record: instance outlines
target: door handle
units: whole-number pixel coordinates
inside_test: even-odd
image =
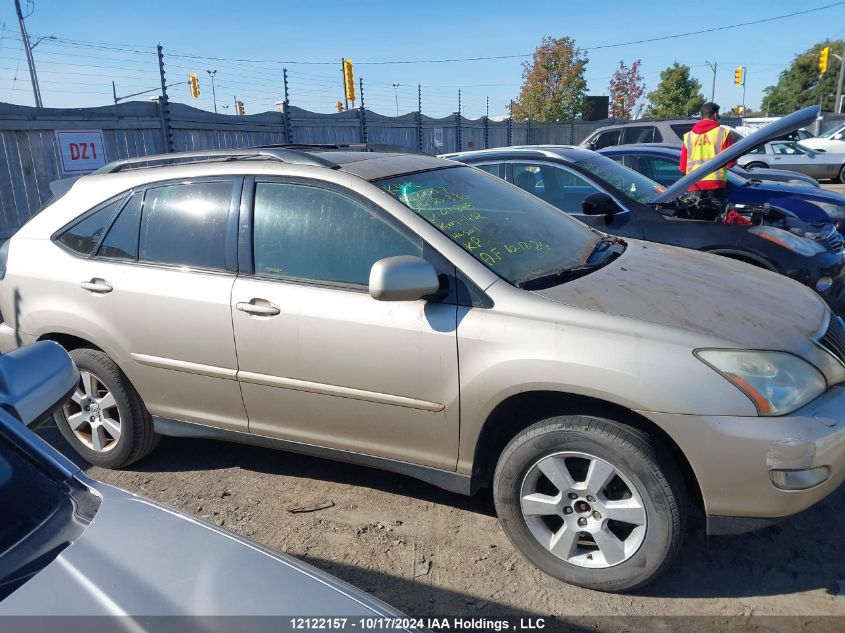
[[[280,314],[280,308],[274,304],[262,299],[254,299],[249,302],[240,302],[236,303],[236,308],[248,314],[259,316],[275,316]],[[263,303],[255,303],[260,300]]]
[[[110,292],[114,289],[108,282],[102,279],[95,278],[88,281],[84,281],[80,284],[82,288],[91,292],[96,293],[105,294]]]

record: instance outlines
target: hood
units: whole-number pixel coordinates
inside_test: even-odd
[[[815,353],[810,339],[818,334],[827,321],[829,309],[812,290],[786,277],[722,257],[691,250],[629,239],[625,253],[609,265],[591,274],[536,293],[558,303],[714,337],[740,348],[787,350],[809,359]]]
[[[0,603],[1,615],[72,615],[191,616],[195,615],[304,616],[365,616],[398,614],[379,601],[327,574],[287,556],[277,555],[230,533],[109,486],[94,483],[103,498],[100,508],[80,538],[60,553],[49,565]]]
[[[664,203],[673,201],[685,193],[690,187],[707,175],[727,165],[761,144],[814,122],[820,111],[819,106],[810,106],[779,119],[761,128],[730,146],[702,165],[697,169],[678,180],[653,202]]]

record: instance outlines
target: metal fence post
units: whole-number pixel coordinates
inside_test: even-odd
[[[292,132],[289,109],[290,104],[289,101],[288,82],[287,69],[283,67],[283,85],[284,91],[283,114],[283,121],[285,142],[289,144],[292,143]]]
[[[423,150],[423,133],[422,129],[421,94],[421,86],[422,85],[418,84],[418,109],[416,115],[417,130],[418,144],[418,150],[422,152]]]
[[[360,118],[361,142],[365,144],[368,143],[367,128],[365,108],[363,85],[363,78],[359,78],[359,93],[360,103],[359,112]]]
[[[531,117],[529,116],[526,121],[527,121],[527,130],[526,143],[527,145],[531,145],[531,129],[532,131],[531,122]]]
[[[174,144],[174,140],[171,128],[171,122],[164,65],[163,48],[161,44],[157,44],[157,49],[159,69],[161,85],[161,97],[159,101],[159,105],[165,149],[166,153],[175,151]]]
[[[483,121],[484,129],[484,147],[486,150],[489,146],[489,95],[486,99],[486,113]]]
[[[507,121],[507,146],[512,146],[512,129],[513,117],[512,113],[513,107],[513,102],[511,99],[509,106],[509,115]]]
[[[458,93],[458,109],[456,115],[456,151],[462,151],[461,124],[461,91],[459,88]]]

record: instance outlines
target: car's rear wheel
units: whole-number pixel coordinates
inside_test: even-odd
[[[767,164],[760,162],[755,162],[747,164],[744,168],[747,170],[756,169],[766,169],[769,167]]]
[[[80,374],[79,382],[69,401],[54,416],[58,429],[75,451],[92,464],[110,468],[120,468],[144,457],[155,448],[159,439],[153,428],[152,420],[135,389],[117,365],[102,351],[90,349],[77,349],[70,352]]]
[[[681,547],[685,528],[687,499],[683,480],[677,467],[666,451],[649,436],[628,426],[601,418],[577,416],[548,418],[525,429],[510,442],[499,459],[494,478],[494,497],[499,518],[505,532],[517,549],[530,561],[546,573],[572,584],[603,591],[628,591],[650,582],[670,564]]]

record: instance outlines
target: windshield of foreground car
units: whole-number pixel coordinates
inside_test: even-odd
[[[598,242],[599,236],[585,225],[536,197],[496,177],[470,167],[454,167],[380,180],[375,184],[433,225],[494,272],[514,285],[584,264]]]
[[[641,174],[605,156],[597,155],[577,162],[578,166],[599,178],[616,190],[609,193],[619,193],[626,197],[641,203],[651,203],[659,195],[666,191],[665,187]]]

